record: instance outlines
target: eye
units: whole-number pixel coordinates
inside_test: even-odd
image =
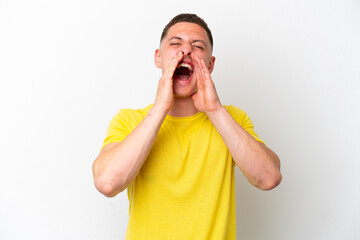
[[[197,45],[196,45],[193,47],[203,50],[205,49],[201,46]]]
[[[176,46],[181,44],[180,43],[174,42],[169,44],[172,46]]]

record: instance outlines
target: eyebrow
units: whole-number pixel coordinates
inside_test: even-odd
[[[180,37],[174,36],[175,37],[171,37],[168,41],[174,40],[178,40],[182,41],[184,40]],[[200,42],[201,43],[205,45],[206,46],[207,46],[205,41],[201,40],[193,40],[192,43]]]

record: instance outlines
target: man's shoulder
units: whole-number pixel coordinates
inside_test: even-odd
[[[244,115],[247,113],[238,107],[233,105],[223,105],[223,106],[231,115],[235,114],[240,115]]]
[[[120,109],[116,115],[116,116],[121,117],[140,117],[144,118],[146,116],[153,105],[152,103],[144,108],[140,108],[136,109],[132,108],[124,108]]]
[[[134,108],[123,108],[121,109],[114,115],[110,124],[111,125],[117,126],[119,124],[126,125],[135,126],[138,124],[145,118],[152,106],[152,104],[144,108],[132,109]]]
[[[227,110],[232,117],[242,126],[245,125],[246,122],[251,121],[249,117],[245,111],[236,106],[232,105],[224,105],[223,107]]]

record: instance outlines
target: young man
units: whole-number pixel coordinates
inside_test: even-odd
[[[93,165],[95,186],[104,196],[113,197],[127,188],[130,205],[129,218],[126,239],[236,239],[236,223],[234,177],[234,166],[238,166],[251,184],[263,190],[270,190],[281,182],[280,163],[276,154],[264,145],[254,131],[253,125],[247,114],[235,106],[222,106],[211,78],[211,73],[214,67],[215,59],[212,55],[213,41],[211,33],[206,23],[195,14],[180,14],[170,21],[165,28],[161,37],[160,48],[155,51],[155,65],[162,70],[162,76],[159,81],[155,102],[144,109],[133,110],[129,109],[122,110],[112,119],[101,151]]]

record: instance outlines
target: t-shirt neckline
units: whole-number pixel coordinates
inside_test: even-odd
[[[202,112],[198,112],[193,115],[189,116],[179,117],[168,115],[167,114],[166,119],[175,120],[175,121],[188,120],[193,120],[199,118],[205,114]]]

